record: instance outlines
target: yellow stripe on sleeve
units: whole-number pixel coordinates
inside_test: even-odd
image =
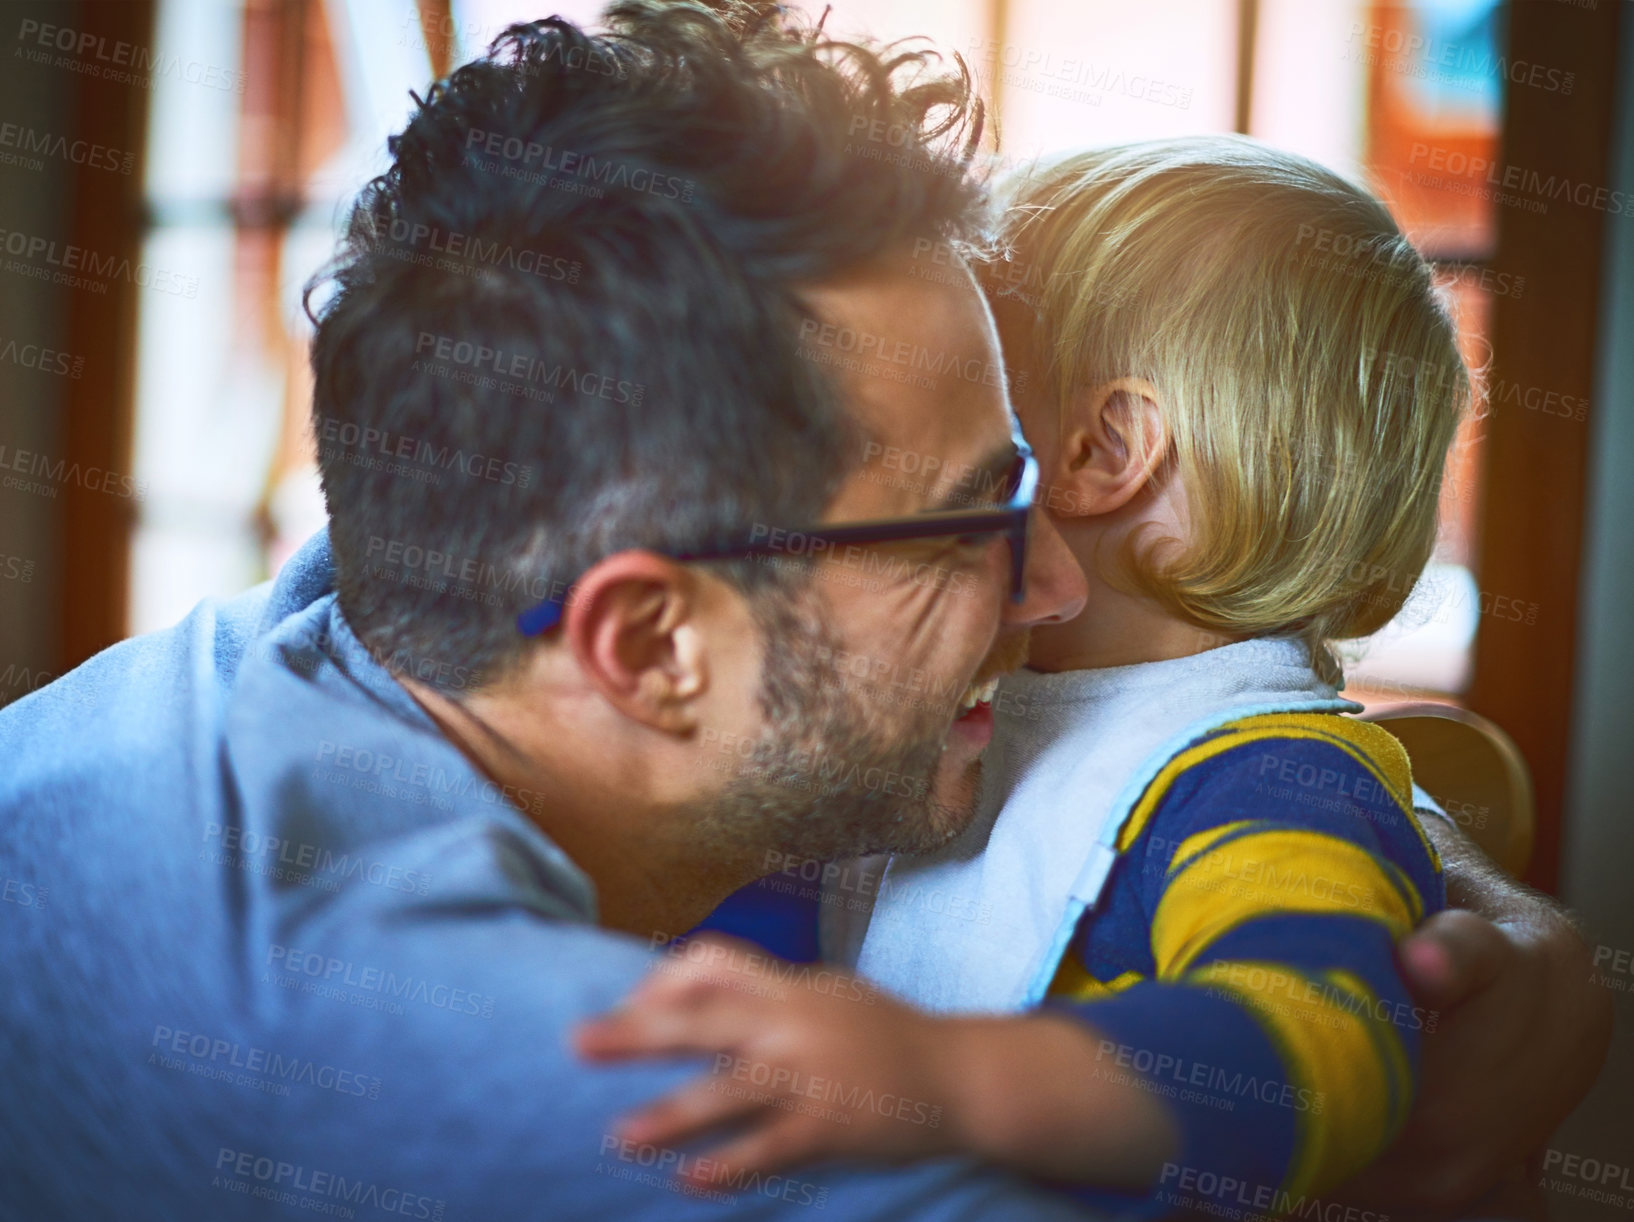
[[[1382,923],[1396,939],[1414,926],[1423,910],[1422,899],[1400,871],[1387,871],[1372,852],[1337,837],[1309,830],[1276,828],[1240,836],[1200,851],[1191,848],[1192,840],[1211,835],[1217,828],[1181,843],[1175,855],[1188,863],[1169,879],[1152,918],[1151,945],[1159,979],[1177,977],[1211,944],[1244,923],[1263,916],[1287,913],[1335,914],[1361,917]]]
[[[1268,738],[1312,739],[1327,742],[1342,749],[1364,766],[1383,785],[1416,832],[1423,850],[1438,873],[1441,868],[1437,851],[1423,831],[1413,810],[1411,765],[1405,750],[1399,740],[1377,724],[1334,714],[1308,714],[1289,713],[1258,715],[1231,723],[1227,728],[1242,735],[1238,743]]]
[[[1080,961],[1076,953],[1069,950],[1062,960],[1048,990],[1049,999],[1084,1003],[1103,1000],[1147,979],[1142,974],[1127,970],[1110,981],[1102,982],[1090,974]]]
[[[1247,741],[1240,733],[1218,734],[1180,752],[1167,763],[1143,792],[1120,832],[1116,848],[1121,852],[1127,851],[1150,820],[1175,781],[1183,772]]]
[[[1407,756],[1399,741],[1379,726],[1336,714],[1258,714],[1226,724],[1220,731],[1175,755],[1160,771],[1142,794],[1119,834],[1117,848],[1125,852],[1140,835],[1182,773],[1225,752],[1255,742],[1282,739],[1323,741],[1339,748],[1365,767],[1388,793],[1415,830],[1423,850],[1437,871],[1441,869],[1438,855],[1412,812],[1411,771]]]
[[[1255,820],[1238,820],[1207,829],[1188,838],[1179,845],[1170,860],[1166,877],[1176,874],[1187,866],[1195,857],[1217,845],[1221,840],[1235,836],[1255,826]]]
[[[1354,975],[1333,973],[1317,980],[1285,965],[1247,961],[1214,962],[1188,975],[1187,982],[1236,999],[1266,1031],[1288,1073],[1286,1097],[1296,1112],[1296,1150],[1283,1189],[1293,1195],[1324,1191],[1362,1169],[1379,1154],[1404,1120],[1412,1087],[1408,1064],[1396,1029],[1372,1018],[1373,996]]]

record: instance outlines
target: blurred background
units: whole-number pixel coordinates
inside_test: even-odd
[[[1634,734],[1628,704],[1634,540],[1634,13],[1620,0],[835,0],[827,30],[883,38],[924,36],[965,59],[992,106],[1004,165],[1086,145],[1187,133],[1244,131],[1366,179],[1441,272],[1482,395],[1448,462],[1438,554],[1400,618],[1376,637],[1350,646],[1352,689],[1371,703],[1428,697],[1480,712],[1512,735],[1531,773],[1538,819],[1525,879],[1578,909],[1621,1009],[1618,1045],[1600,1088],[1554,1143],[1565,1153],[1634,1165],[1634,1119],[1616,1105],[1634,1083],[1634,886]],[[231,594],[268,577],[325,518],[313,467],[302,285],[330,254],[348,199],[386,164],[385,145],[431,80],[479,53],[507,24],[553,13],[593,24],[600,3],[576,0],[12,0],[0,6],[0,317],[0,704],[13,701],[120,638],[172,624],[204,596]],[[1549,1191],[1554,1217],[1601,1218],[1634,1207],[1562,1187]]]

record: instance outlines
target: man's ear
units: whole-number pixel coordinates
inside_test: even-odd
[[[1167,454],[1171,440],[1157,389],[1146,379],[1124,377],[1075,392],[1068,406],[1056,470],[1050,476],[1050,483],[1066,494],[1050,507],[1065,516],[1092,516],[1113,512],[1131,501],[1149,482]]]
[[[588,681],[619,711],[639,722],[667,733],[687,733],[701,721],[699,698],[709,689],[710,667],[700,615],[701,577],[681,564],[651,552],[632,551],[615,554],[597,563],[575,582],[562,619],[563,638]]]

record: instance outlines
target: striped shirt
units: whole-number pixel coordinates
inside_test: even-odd
[[[1434,1016],[1414,1006],[1394,962],[1394,942],[1445,903],[1439,860],[1414,816],[1407,756],[1395,739],[1377,725],[1330,714],[1283,714],[1245,718],[1204,737],[1174,757],[1144,793],[1118,838],[1119,857],[1099,902],[1081,921],[1045,1004],[1073,1012],[1100,1034],[1098,1073],[1139,1083],[1166,1100],[1182,1134],[1181,1154],[1165,1169],[1148,1203],[1168,1210],[1232,1208],[1264,1213],[1291,1212],[1372,1162],[1402,1126],[1413,1097],[1421,1031],[1434,1027]],[[1127,1204],[1129,1199],[1099,1194],[1097,1202]]]
[[[1097,1191],[1074,1193],[1093,1204],[1156,1216],[1184,1209],[1304,1216],[1328,1190],[1373,1160],[1400,1129],[1414,1094],[1420,1037],[1436,1018],[1414,1005],[1394,964],[1394,942],[1445,903],[1440,862],[1414,816],[1408,760],[1398,741],[1377,725],[1331,714],[1273,714],[1236,720],[1191,744],[1166,764],[1137,803],[1118,840],[1119,857],[1096,906],[1083,917],[1055,976],[1046,1005],[1077,1015],[1099,1035],[1097,1074],[1134,1081],[1166,1100],[1182,1134],[1180,1153],[1144,1198]],[[735,895],[701,926],[747,937],[790,959],[815,960],[821,887],[777,873]]]

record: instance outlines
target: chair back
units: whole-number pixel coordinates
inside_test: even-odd
[[[1516,878],[1525,872],[1533,846],[1535,808],[1529,768],[1512,740],[1492,721],[1457,706],[1427,701],[1379,706],[1362,715],[1393,734],[1403,745],[1411,762],[1414,779],[1441,804],[1451,818],[1501,867]]]

